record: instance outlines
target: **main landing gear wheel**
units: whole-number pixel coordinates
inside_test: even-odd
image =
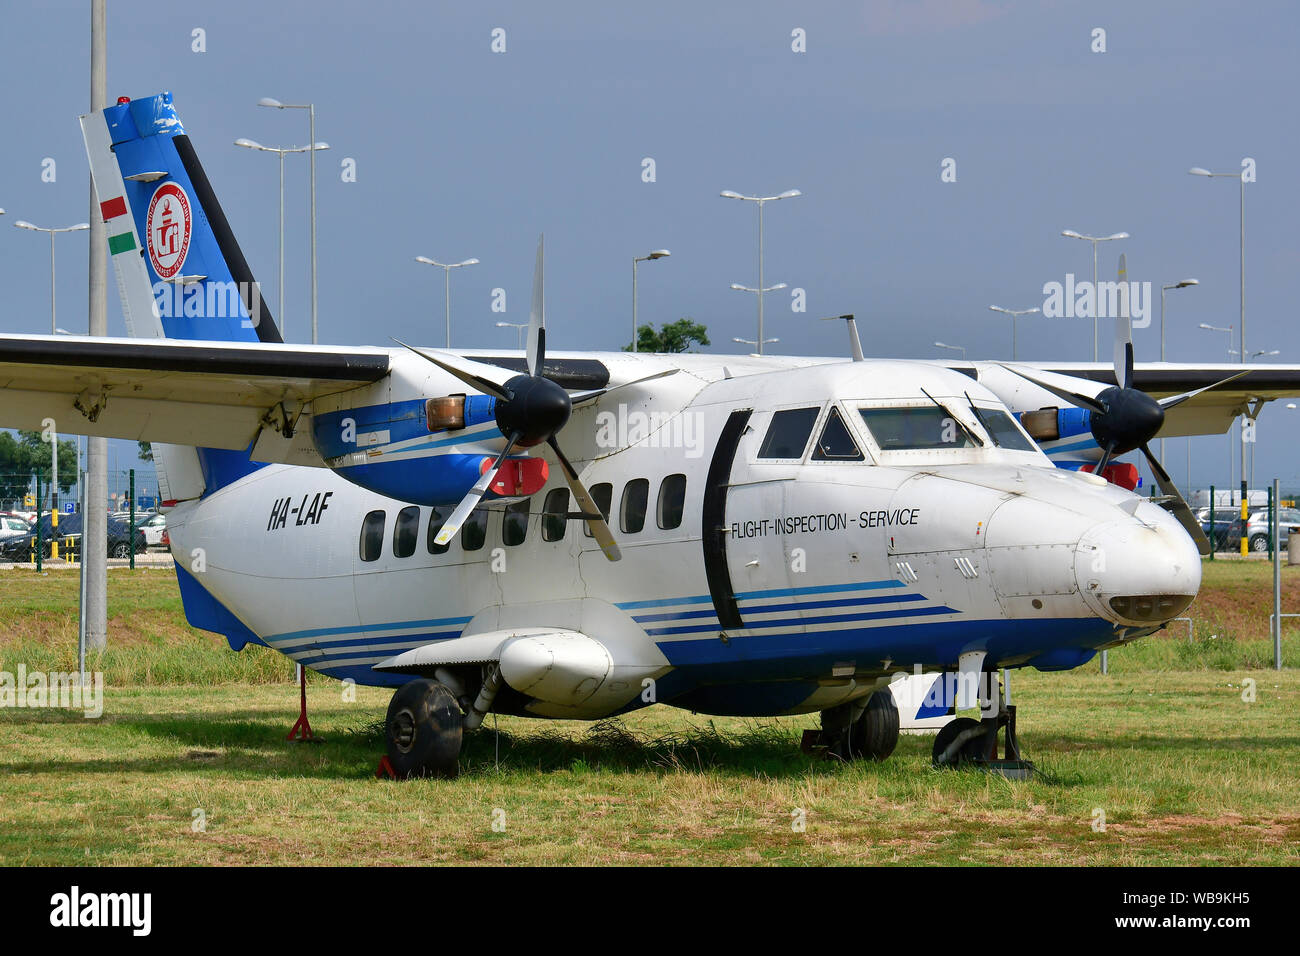
[[[898,742],[900,723],[899,713],[891,691],[887,688],[872,694],[863,713],[850,727],[849,752],[854,759],[884,760],[892,754]]]
[[[864,704],[859,700],[821,712],[821,729],[806,731],[802,749],[810,754],[824,748],[824,753],[842,760],[865,759],[880,761],[890,756],[896,747],[899,734],[899,713],[891,691],[886,689],[873,693]]]
[[[935,767],[956,766],[988,758],[990,746],[987,727],[980,721],[965,716],[953,720],[944,726],[937,734],[932,751],[932,762]]]
[[[458,758],[461,747],[463,718],[460,708],[451,690],[441,683],[426,679],[417,679],[409,682],[398,689],[389,704],[385,724],[387,754],[393,770],[399,778],[430,776],[451,779],[458,775]]]

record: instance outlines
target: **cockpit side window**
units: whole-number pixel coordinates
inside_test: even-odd
[[[801,459],[820,411],[819,407],[778,410],[774,413],[763,441],[757,455],[758,459]]]
[[[817,461],[863,461],[863,454],[852,437],[837,408],[832,406],[829,416],[815,445],[812,460]]]
[[[1037,451],[1036,446],[1016,424],[1007,412],[995,409],[979,408],[980,420],[997,446],[1011,450],[1024,451]]]
[[[935,406],[910,406],[906,407],[860,408],[861,417],[879,448],[884,451],[932,449],[958,449],[974,447],[970,434],[965,427],[943,408]]]

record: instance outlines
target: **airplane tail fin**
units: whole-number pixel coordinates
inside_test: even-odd
[[[283,340],[175,109],[168,91],[142,99],[122,99],[108,109],[81,117],[82,129],[127,328],[134,337],[279,344]],[[246,452],[174,446],[154,447],[164,499],[183,500],[211,492],[261,467]]]

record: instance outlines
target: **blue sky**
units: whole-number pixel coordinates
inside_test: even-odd
[[[805,290],[807,313],[792,313],[788,292],[768,296],[766,333],[792,354],[843,354],[843,329],[817,317],[855,311],[869,355],[939,358],[934,340],[965,345],[971,358],[1009,358],[1010,330],[987,306],[1041,306],[1043,283],[1091,274],[1091,249],[1060,230],[1133,235],[1101,258],[1104,278],[1126,251],[1131,278],[1159,284],[1196,276],[1201,286],[1169,294],[1167,357],[1176,361],[1222,361],[1227,338],[1195,327],[1238,323],[1238,198],[1236,182],[1187,176],[1192,165],[1232,172],[1246,155],[1256,160],[1259,180],[1247,187],[1247,348],[1280,349],[1275,361],[1299,363],[1290,285],[1298,271],[1294,38],[1300,16],[1289,4],[918,1],[914,2],[609,5],[244,2],[207,5],[109,1],[109,94],[138,97],[169,88],[269,302],[276,302],[276,166],[274,157],[233,147],[237,136],[281,146],[307,142],[305,114],[257,108],[259,96],[317,103],[318,172],[320,341],[384,345],[390,336],[438,345],[443,337],[442,275],[412,257],[483,260],[453,275],[453,345],[512,347],[515,334],[495,321],[525,322],[536,234],[546,231],[548,315],[555,347],[617,349],[630,339],[631,257],[665,246],[673,257],[641,266],[640,320],[660,322],[687,315],[708,325],[716,351],[740,351],[732,336],[755,337],[755,300],[728,285],[757,283],[756,209],[718,196],[719,190],[805,193],[766,208],[766,280]],[[88,2],[7,5],[0,72],[10,99],[0,166],[1,331],[48,330],[48,248],[43,237],[11,228],[16,218],[57,226],[87,219],[87,176],[76,116],[88,107]],[[306,164],[288,159],[287,338],[309,338]],[[1091,321],[1039,318],[1020,323],[1020,358],[1060,361],[1091,358]],[[1262,415],[1255,474],[1300,483],[1291,412],[1275,406]],[[85,330],[85,234],[59,238],[59,325]],[[1226,438],[1193,442],[1192,485],[1227,482]],[[1134,335],[1140,361],[1158,358],[1158,318]],[[1185,482],[1184,442],[1170,441],[1168,468]],[[115,294],[110,292],[110,334],[124,333]],[[506,289],[507,314],[490,311],[492,289]],[[955,158],[957,182],[940,182],[940,163]],[[57,160],[57,182],[41,182],[43,158]],[[356,160],[357,182],[341,182],[343,159]],[[506,53],[491,52],[492,30],[505,29]],[[1090,52],[1096,27],[1106,30],[1106,53]],[[791,51],[794,29],[806,31],[806,53]],[[644,158],[655,160],[656,182],[641,181]],[[193,29],[205,30],[206,52],[192,52]]]

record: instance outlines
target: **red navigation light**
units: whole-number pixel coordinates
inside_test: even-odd
[[[130,98],[125,96],[119,96],[116,101],[118,105],[126,104],[130,102]]]

